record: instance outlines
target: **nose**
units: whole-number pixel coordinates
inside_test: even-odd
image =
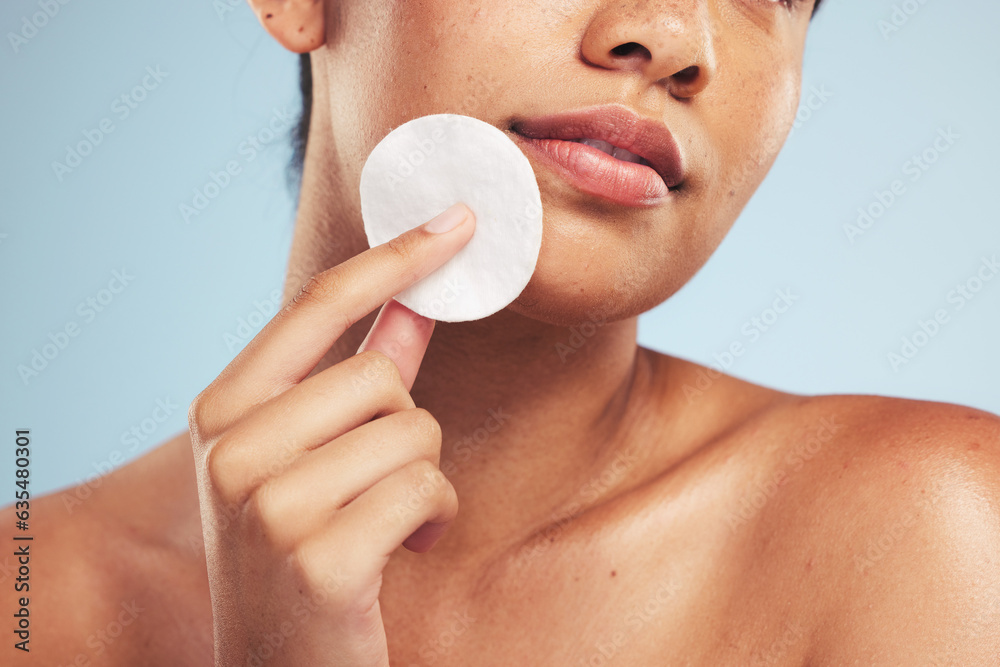
[[[637,73],[651,84],[664,86],[675,98],[685,99],[693,97],[706,88],[716,71],[715,55],[709,14],[704,0],[629,0],[625,1],[606,1],[593,17],[584,34],[581,46],[581,58],[590,65],[613,71]]]

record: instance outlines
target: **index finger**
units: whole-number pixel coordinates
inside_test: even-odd
[[[229,408],[237,408],[261,402],[282,392],[304,379],[318,363],[337,339],[352,325],[400,292],[440,267],[470,240],[475,228],[475,216],[466,205],[460,203],[451,207],[430,221],[387,242],[365,251],[311,278],[292,301],[275,316],[237,356],[219,377],[222,386],[217,387]]]

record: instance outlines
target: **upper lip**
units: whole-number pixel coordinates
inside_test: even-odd
[[[619,105],[610,105],[515,121],[511,126],[511,130],[529,139],[549,139],[570,140],[587,138],[601,140],[633,153],[646,160],[661,177],[669,188],[674,188],[684,180],[684,170],[679,149],[667,127],[661,122],[641,116],[627,107]]]

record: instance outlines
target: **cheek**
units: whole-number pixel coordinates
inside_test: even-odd
[[[692,135],[699,138],[689,148],[701,157],[699,168],[690,181],[691,208],[689,212],[693,225],[690,251],[697,254],[700,267],[722,241],[771,168],[791,129],[798,102],[800,74],[798,68],[789,65],[768,67],[762,60],[761,66],[733,71],[731,76],[721,72],[711,95],[702,100],[704,107],[697,128]]]
[[[715,149],[721,160],[715,181],[712,185],[717,194],[733,200],[741,210],[766,175],[781,149],[793,124],[799,95],[800,75],[798,68],[789,66],[781,68],[763,68],[756,72],[744,72],[742,80],[727,87],[720,86],[716,92],[735,102],[719,104],[716,108],[725,111],[714,115],[718,124],[717,131],[709,134],[716,138]]]
[[[545,235],[536,270],[528,286],[511,309],[521,314],[557,325],[567,326],[584,321],[592,310],[600,307],[602,316],[613,321],[635,316],[662,303],[682,287],[707,259],[715,248],[716,241],[711,229],[716,220],[709,217],[708,208],[693,200],[679,201],[666,216],[654,222],[628,219],[619,213],[592,212],[586,217],[575,211],[559,206],[547,207],[545,213]]]
[[[521,63],[513,58],[519,36],[502,27],[519,25],[496,14],[501,10],[484,3],[486,9],[466,0],[430,0],[423,2],[392,0],[367,0],[344,3],[336,39],[328,48],[328,68],[331,85],[333,135],[338,145],[338,157],[348,179],[358,176],[368,154],[389,131],[411,119],[429,114],[454,113],[490,120],[491,113],[510,106],[509,98],[517,89]],[[512,3],[495,3],[504,5],[507,13]]]
[[[775,54],[775,49],[756,45],[719,56],[723,69],[698,103],[677,108],[672,129],[694,167],[685,195],[655,224],[637,224],[621,218],[621,211],[587,210],[578,203],[546,199],[546,230],[536,275],[512,310],[553,323],[572,324],[598,304],[610,309],[609,320],[640,314],[671,296],[708,260],[772,165],[791,127],[798,101],[799,73],[789,53]],[[573,51],[560,46],[575,43],[571,35],[559,34],[539,19],[538,2],[470,2],[454,0],[360,0],[344,3],[339,41],[329,47],[333,135],[345,186],[357,184],[365,158],[384,135],[409,119],[432,113],[456,113],[498,122],[511,113],[532,114],[537,100],[551,111],[555,98],[564,106],[581,106],[592,99],[572,88]],[[356,199],[356,187],[343,195]],[[569,91],[554,98],[553,89]]]
[[[393,2],[391,11],[364,10],[378,22],[377,35],[369,37],[369,52],[344,65],[364,68],[362,98],[364,113],[388,129],[412,118],[431,113],[455,113],[480,117],[519,81],[518,71],[523,68],[523,55],[518,57],[515,45],[523,39],[523,33],[511,29],[518,22],[507,20],[513,3],[498,3],[503,8],[462,0],[430,0],[423,2]]]

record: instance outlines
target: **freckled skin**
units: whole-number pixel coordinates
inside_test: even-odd
[[[557,175],[536,164],[545,209],[543,246],[534,278],[519,299],[503,312],[476,323],[437,324],[411,395],[439,421],[443,435],[441,465],[459,498],[459,516],[430,552],[395,551],[384,571],[380,600],[392,664],[479,665],[990,665],[1000,649],[1000,419],[965,407],[867,396],[805,397],[779,392],[721,375],[692,395],[707,369],[636,346],[636,316],[677,292],[709,258],[770,168],[793,122],[812,0],[791,11],[769,0],[558,1],[357,0],[325,3],[325,45],[312,52],[315,102],[285,300],[310,276],[365,251],[357,188],[366,155],[391,128],[423,114],[450,112],[476,116],[507,131],[514,120],[605,103],[621,103],[668,126],[685,157],[685,181],[670,204],[629,210],[575,191]],[[74,664],[212,665],[212,619],[190,435],[184,432],[103,479],[97,488],[82,486],[33,501],[36,536],[33,648],[18,664]],[[356,324],[332,347],[314,374],[354,354],[373,323],[374,313]],[[144,609],[112,644],[87,644],[87,638],[108,627],[129,599]],[[468,440],[497,408],[510,417],[481,444]],[[645,47],[617,57],[612,50],[633,41]],[[13,609],[12,589],[3,585],[3,609]]]
[[[743,1],[723,3],[630,3],[627,10],[609,4],[514,2],[478,3],[442,2],[347,4],[340,14],[337,40],[321,60],[332,89],[332,113],[324,119],[345,159],[335,165],[337,198],[358,207],[356,184],[364,157],[393,126],[428,113],[453,112],[477,116],[507,131],[511,120],[616,101],[664,122],[679,143],[688,171],[675,205],[651,211],[626,211],[569,190],[552,172],[539,173],[545,211],[545,237],[535,278],[511,310],[535,319],[570,325],[595,303],[614,304],[609,318],[633,317],[666,299],[686,282],[715,249],[770,167],[794,121],[809,5],[792,14],[777,7]],[[610,50],[627,40],[643,43],[652,55],[612,56]],[[592,263],[583,292],[573,288],[580,263]],[[342,255],[329,250],[323,264],[335,263]],[[691,67],[698,67],[697,76],[674,76]],[[379,22],[384,15],[395,16],[391,23]]]

